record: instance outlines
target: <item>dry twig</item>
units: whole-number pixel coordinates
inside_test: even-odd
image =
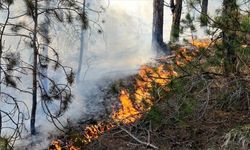
[[[128,135],[141,144],[146,145],[144,146],[150,147],[154,149],[160,149],[158,147],[150,143],[144,142],[139,139],[136,137],[130,132],[124,128],[122,127],[120,127],[120,129],[128,134]]]

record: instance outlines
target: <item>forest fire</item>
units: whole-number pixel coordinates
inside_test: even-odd
[[[63,142],[62,141],[57,139],[52,141],[50,145],[49,150],[79,150],[82,148],[79,148],[72,143],[75,143],[77,141],[81,143],[82,144],[87,144],[98,138],[99,136],[105,132],[106,132],[115,127],[116,126],[111,123],[104,123],[102,122],[95,125],[92,125],[88,126],[84,129],[84,133],[81,139],[73,139],[73,140],[69,142],[67,140],[67,143]]]
[[[175,70],[173,64],[161,64],[155,67],[147,65],[143,65],[140,69],[135,79],[135,83],[133,88],[129,90],[130,89],[121,89],[120,91],[119,98],[121,105],[118,110],[113,109],[113,113],[111,115],[112,120],[108,123],[101,122],[95,125],[91,125],[86,127],[83,134],[81,141],[83,144],[87,144],[98,138],[102,134],[116,127],[121,124],[125,124],[127,125],[135,122],[141,118],[145,112],[148,112],[156,101],[157,101],[151,93],[153,89],[157,87],[166,92],[170,90],[165,86],[170,83],[172,78],[178,77],[178,73]],[[208,41],[192,41],[191,44],[195,46],[195,50],[190,50],[182,47],[178,49],[178,51],[175,56],[175,64],[183,66],[193,59],[198,51],[199,48],[205,48],[211,43]],[[50,144],[55,146],[53,150],[61,150],[62,148],[60,140],[55,140]],[[65,148],[71,150],[81,150],[75,147],[71,144],[66,144]]]
[[[175,61],[176,65],[181,66],[185,66],[186,64],[194,59],[200,50],[202,48],[206,48],[211,44],[212,44],[210,40],[192,40],[188,42],[190,43],[188,44],[191,44],[192,48],[182,47],[179,48],[177,52],[176,50]]]
[[[136,79],[135,90],[130,93],[124,89],[121,90],[120,95],[120,99],[122,107],[118,111],[113,113],[112,118],[116,123],[130,124],[136,121],[141,118],[142,114],[150,110],[150,109],[156,100],[154,98],[151,94],[152,89],[157,86],[166,92],[170,90],[165,86],[170,83],[172,78],[177,77],[178,73],[174,70],[174,66],[170,64],[160,64],[159,66],[155,67],[150,66],[146,65],[142,66],[138,73],[138,77]],[[193,40],[189,43],[196,47],[194,51],[190,51],[186,48],[181,47],[175,57],[176,59],[176,63],[178,66],[178,63],[184,65],[186,64],[194,58],[199,50],[199,48],[205,48],[212,42],[208,40],[203,40],[201,41],[197,40]]]
[[[128,124],[132,123],[141,118],[142,114],[148,111],[152,106],[156,100],[154,98],[151,94],[152,88],[159,86],[164,90],[166,91],[170,90],[165,87],[164,86],[168,84],[171,80],[170,79],[177,76],[177,74],[173,69],[172,67],[168,67],[167,70],[164,65],[160,65],[156,67],[150,67],[152,66],[143,65],[139,71],[138,76],[136,79],[135,89],[134,91],[131,95],[125,90],[121,90],[120,95],[120,99],[122,106],[119,110],[119,111],[113,113],[112,117],[115,122],[124,124]]]
[[[204,40],[193,40],[189,43],[192,45],[198,48],[206,48],[211,44],[211,40],[206,39]]]
[[[113,120],[118,123],[121,122],[125,124],[133,123],[134,122],[139,118],[141,117],[140,111],[137,110],[133,104],[130,98],[130,96],[128,92],[124,90],[121,90],[120,95],[120,100],[122,108],[112,115]]]
[[[95,139],[97,139],[102,133],[103,135],[103,133],[108,131],[114,127],[116,126],[111,123],[98,123],[97,125],[93,125],[86,127],[85,131],[84,132],[84,136],[83,141],[86,145],[87,144],[94,140]]]
[[[63,144],[63,142],[57,139],[58,140],[53,140],[51,143],[51,147],[50,145],[49,150],[65,150],[63,149],[70,150],[79,150],[81,149],[74,146],[73,145],[72,143],[68,143],[64,146],[62,146]]]

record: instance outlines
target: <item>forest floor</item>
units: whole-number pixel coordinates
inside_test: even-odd
[[[178,52],[176,52],[174,60],[170,60],[176,64],[173,68],[173,63],[169,63],[169,57],[160,59],[154,64],[148,65],[147,72],[142,74],[140,70],[138,74],[114,82],[106,92],[107,99],[111,99],[119,101],[119,96],[124,88],[128,93],[127,99],[130,101],[126,103],[133,108],[128,108],[121,106],[124,111],[115,115],[124,115],[125,111],[133,110],[135,117],[132,121],[120,122],[113,116],[113,120],[116,120],[114,125],[104,132],[97,127],[94,129],[90,129],[92,136],[91,142],[84,143],[75,139],[82,139],[82,135],[86,140],[86,135],[79,134],[85,130],[81,129],[71,128],[67,135],[62,135],[63,139],[72,140],[71,144],[81,149],[88,150],[138,150],[154,149],[167,150],[171,149],[175,150],[198,149],[250,149],[250,77],[249,56],[245,57],[246,63],[239,68],[237,73],[228,74],[224,74],[220,65],[211,64],[210,58],[215,59],[210,55],[214,55],[213,49],[207,50],[209,57],[202,52],[202,58],[193,54],[193,50],[182,49]],[[142,85],[145,92],[143,96],[139,96],[140,100],[138,100],[138,95],[135,93],[139,91]],[[175,73],[179,75],[169,78],[169,70],[171,75]],[[136,110],[143,110],[140,114],[136,114]],[[118,116],[125,120],[128,118]],[[167,69],[167,74],[162,70]],[[147,101],[146,99],[150,99],[152,103]],[[93,135],[94,130],[98,133]]]
[[[83,149],[110,150],[139,150],[153,149],[144,143],[150,143],[162,150],[174,149],[178,150],[185,149],[249,149],[250,139],[250,125],[249,102],[249,93],[242,93],[239,99],[232,99],[231,102],[224,102],[231,100],[222,98],[220,97],[230,90],[231,87],[224,85],[233,80],[229,76],[228,78],[220,77],[215,80],[223,81],[224,87],[213,87],[211,90],[211,95],[218,98],[216,99],[211,98],[208,103],[204,107],[204,100],[194,102],[190,102],[188,98],[182,98],[189,101],[188,103],[181,101],[181,103],[175,94],[169,96],[167,100],[160,101],[152,107],[150,111],[141,119],[134,123],[135,124],[115,128],[101,136],[96,140],[85,147]],[[248,77],[248,87],[246,87],[247,92],[249,92],[250,87],[249,76]],[[207,97],[206,92],[198,96],[201,97]],[[196,90],[200,92],[201,89],[197,88]],[[134,137],[138,138],[140,141],[134,139]]]

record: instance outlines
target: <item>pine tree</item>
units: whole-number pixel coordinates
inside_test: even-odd
[[[201,26],[207,26],[208,22],[208,17],[207,19],[208,11],[208,0],[202,0],[201,7],[200,22]]]
[[[170,0],[170,9],[171,7],[173,17],[172,18],[172,23],[170,36],[170,40],[171,42],[175,42],[179,40],[180,28],[181,17],[182,9],[182,0],[176,0],[174,3],[174,0]]]
[[[75,17],[75,21],[80,21],[85,27],[87,24],[87,19],[81,8],[79,3],[70,0],[60,1],[53,1],[56,5],[48,8],[48,0],[37,1],[39,0],[24,0],[26,5],[27,13],[33,23],[32,32],[33,36],[30,38],[31,42],[31,47],[33,51],[32,80],[33,80],[32,93],[32,104],[30,125],[31,133],[32,135],[36,134],[36,130],[35,126],[38,97],[38,93],[41,95],[42,105],[44,111],[55,125],[59,128],[56,122],[62,125],[58,119],[61,115],[62,116],[67,109],[71,101],[72,97],[70,87],[74,80],[74,74],[72,70],[68,67],[62,65],[59,60],[59,56],[56,50],[49,46],[50,39],[48,36],[48,29],[45,25],[50,21],[46,19],[54,19],[58,21],[58,23],[68,21],[66,22],[71,23]],[[48,63],[53,64],[55,71],[60,68],[62,69],[66,78],[66,83],[57,83],[47,75],[43,70],[48,68]],[[57,112],[50,110],[49,105],[54,101],[59,101],[59,108]],[[51,51],[55,57],[53,58],[49,57],[47,54],[42,52],[43,50],[41,45]],[[43,81],[48,80],[49,88],[47,88]],[[40,18],[46,18],[45,22],[42,22]],[[38,77],[38,75],[42,80],[41,82]],[[42,69],[38,67],[45,67]]]
[[[236,51],[237,47],[239,47],[237,36],[237,30],[240,29],[239,18],[239,7],[237,4],[237,0],[223,0],[223,7],[221,19],[222,22],[220,22],[224,25],[222,28],[222,34],[224,49],[224,62],[225,72],[226,74],[231,73],[235,73],[236,71]]]
[[[163,39],[163,28],[164,20],[163,22],[164,12],[164,0],[154,0],[153,3],[153,19],[152,36],[152,45],[154,49],[155,47],[157,51],[162,51],[166,53],[166,54],[170,54],[170,50],[164,42]]]

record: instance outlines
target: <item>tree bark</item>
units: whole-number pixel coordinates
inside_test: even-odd
[[[237,12],[238,11],[237,0],[223,0],[223,10],[222,14],[224,25],[225,23],[226,27],[223,27],[222,31],[223,39],[223,45],[225,46],[224,55],[224,63],[225,73],[227,74],[236,72],[236,55],[235,50],[237,47],[237,35],[236,31],[239,27],[239,25],[237,21],[236,21],[238,17]]]
[[[208,12],[208,0],[202,0],[201,9],[201,17],[200,15],[201,26],[207,26],[208,22],[208,16],[207,18]]]
[[[180,28],[181,15],[182,11],[182,0],[175,0],[175,2],[174,4],[174,0],[171,0],[170,4],[172,5],[170,5],[173,15],[172,21],[170,40],[171,42],[175,42],[179,40]]]
[[[160,49],[164,43],[163,40],[163,24],[164,8],[164,0],[154,0],[153,3],[153,20],[152,37],[152,44],[154,48]]]
[[[30,126],[31,130],[31,134],[34,135],[36,134],[35,124],[36,118],[37,100],[37,65],[38,59],[37,61],[38,52],[38,48],[36,43],[37,41],[37,36],[38,18],[38,0],[35,0],[35,5],[33,17],[34,26],[33,37],[33,60],[33,80],[32,97],[32,102],[31,119]]]

